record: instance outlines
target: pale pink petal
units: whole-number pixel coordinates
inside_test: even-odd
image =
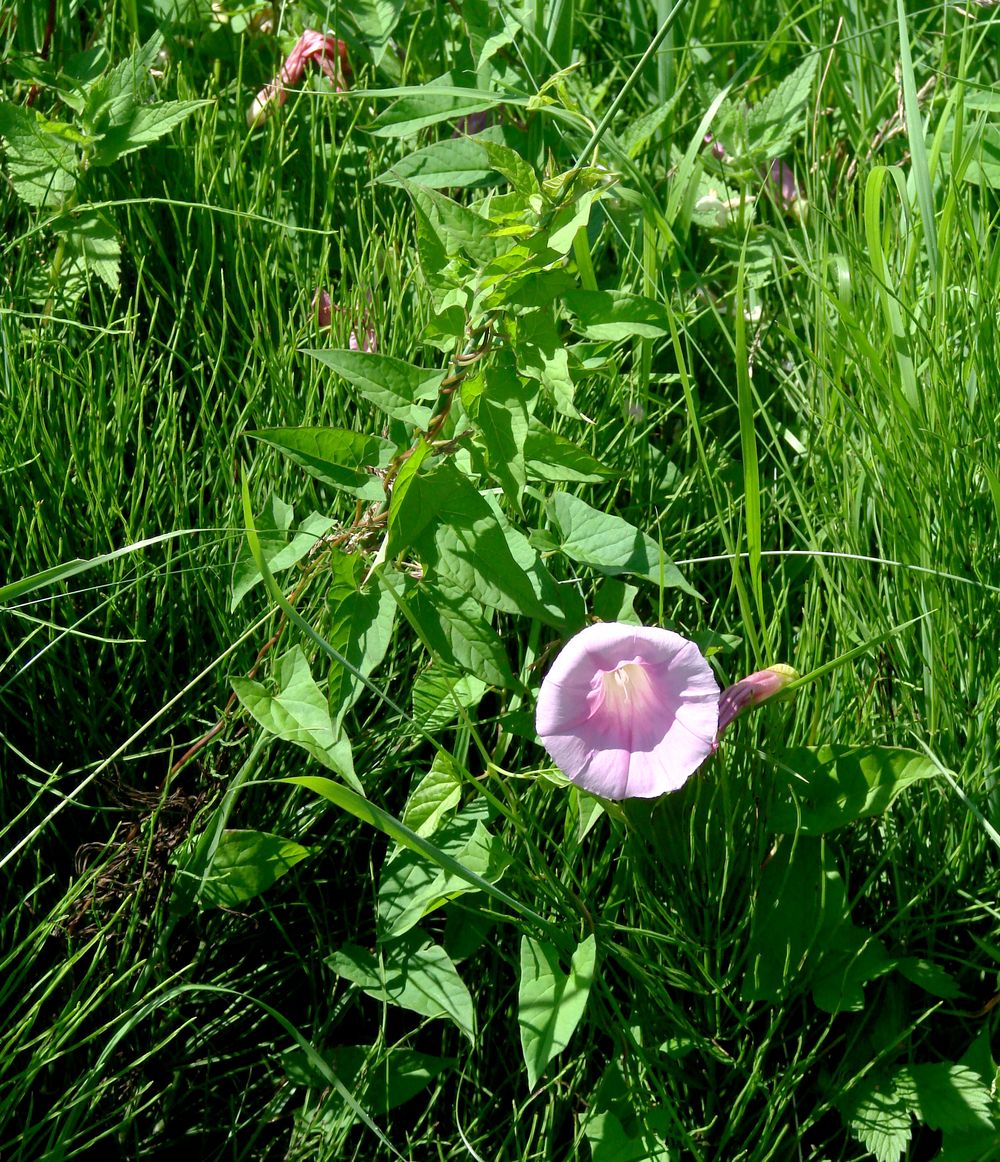
[[[601,622],[582,631],[566,644],[543,681],[536,708],[536,727],[545,748],[570,780],[606,798],[651,797],[679,788],[712,751],[718,723],[719,690],[711,669],[694,643],[670,631]]]

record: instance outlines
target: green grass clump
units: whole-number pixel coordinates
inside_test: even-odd
[[[991,55],[999,16],[987,5],[888,11],[884,5],[538,4],[209,6],[144,2],[14,7],[0,18],[0,134],[4,139],[0,289],[0,581],[0,856],[5,896],[0,997],[0,1156],[13,1162],[78,1158],[336,1159],[985,1159],[1000,1156],[993,1036],[997,973],[1000,444],[997,111]],[[741,718],[696,778],[663,799],[603,805],[564,783],[539,748],[531,718],[540,681],[562,641],[591,617],[665,625],[697,640],[724,684],[779,661],[808,676],[792,700]],[[306,28],[337,32],[352,65],[342,93],[311,62],[284,105],[251,130],[245,112]],[[574,550],[556,499],[563,492],[632,525],[658,566]],[[283,453],[296,428],[367,436],[368,459]],[[128,120],[129,149],[101,155],[102,116]],[[335,353],[370,332],[385,363],[346,363]],[[135,97],[128,118],[97,100],[113,76]],[[547,458],[526,453],[526,433],[543,431]],[[403,364],[445,384],[414,386]],[[17,150],[40,151],[27,178]],[[540,1005],[549,1041],[527,1022]]]

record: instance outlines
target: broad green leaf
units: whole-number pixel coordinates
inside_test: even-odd
[[[409,930],[426,915],[473,889],[468,881],[436,866],[409,849],[401,848],[388,859],[381,875],[378,902],[378,935],[380,941],[391,940]],[[511,860],[500,841],[486,829],[477,810],[468,808],[440,826],[434,834],[435,844],[464,868],[492,884],[499,881]]]
[[[457,76],[447,73],[425,84],[410,94],[399,98],[377,117],[370,130],[377,137],[409,137],[422,129],[445,120],[456,120],[461,117],[493,108],[502,103],[502,97],[461,83],[464,79],[475,82],[475,77]]]
[[[420,428],[425,428],[431,419],[431,408],[415,401],[435,398],[443,376],[440,370],[429,370],[411,365],[391,356],[348,350],[307,349],[304,353],[329,367],[355,387],[364,397],[390,416]]]
[[[891,1081],[882,1074],[869,1075],[841,1106],[852,1133],[870,1152],[877,1162],[899,1162],[910,1141],[912,1117],[906,1102],[896,1091]]]
[[[292,530],[293,508],[272,494],[257,521],[256,528],[265,560],[272,573],[278,573],[292,566],[317,548],[323,536],[333,527],[334,521],[316,512],[310,513],[296,528]],[[261,582],[261,576],[245,540],[241,546],[233,572],[230,611],[235,610],[245,595]]]
[[[433,834],[445,816],[457,807],[461,799],[462,783],[459,771],[449,756],[440,751],[435,755],[430,769],[420,780],[411,793],[402,814],[402,822],[418,835],[427,836]]]
[[[486,141],[482,146],[492,168],[506,178],[514,190],[520,194],[527,196],[539,193],[538,179],[532,166],[518,153],[507,145],[502,143]]]
[[[345,1045],[325,1052],[321,1055],[350,1092],[357,1094],[363,1107],[376,1116],[383,1115],[410,1100],[425,1089],[438,1076],[456,1066],[458,1060],[427,1055],[402,1046],[394,1046],[382,1051],[373,1046]],[[281,1055],[281,1065],[287,1077],[293,1084],[325,1091],[329,1088],[327,1076],[313,1065],[300,1049],[294,1048]],[[336,1092],[324,1093],[323,1104],[317,1116],[324,1120],[330,1116],[342,1119],[348,1109]]]
[[[339,975],[351,981],[374,999],[412,1011],[429,1018],[448,1017],[475,1044],[475,1018],[471,996],[446,952],[416,930],[411,930],[397,940],[382,946],[380,958],[365,949],[348,944],[328,958],[327,963]]]
[[[586,192],[570,205],[562,208],[556,212],[546,232],[545,243],[548,248],[559,255],[566,255],[572,247],[578,231],[586,227],[589,221],[592,205],[600,196],[601,190],[591,190]]]
[[[501,485],[505,495],[520,510],[522,494],[526,483],[525,447],[529,424],[529,406],[533,401],[533,395],[512,368],[493,365],[483,375],[483,389],[470,413],[478,426],[478,438],[484,451],[490,472]]]
[[[796,136],[805,128],[809,98],[819,61],[818,54],[810,52],[798,67],[762,100],[746,114],[746,127],[751,149],[769,159],[786,151]]]
[[[301,648],[296,645],[281,657],[277,669],[277,693],[272,694],[260,683],[242,676],[231,677],[232,685],[241,703],[265,730],[304,749],[321,764],[335,771],[356,791],[363,794],[363,789],[354,772],[350,746],[346,738],[335,730],[331,719],[327,699],[313,679],[308,662]]]
[[[559,548],[571,559],[609,574],[631,573],[666,587],[677,587],[694,596],[699,596],[672,563],[663,556],[658,545],[648,536],[620,517],[600,512],[570,493],[560,492],[552,499],[555,517],[562,534]]]
[[[436,142],[405,155],[377,179],[380,183],[399,186],[410,183],[414,185],[439,189],[458,189],[485,182],[496,177],[483,144],[474,138],[460,137]]]
[[[634,1116],[629,1119],[630,1132],[613,1112],[600,1112],[587,1119],[585,1133],[590,1150],[591,1162],[673,1162],[674,1156],[664,1141],[658,1137],[653,1129],[636,1123]]]
[[[484,266],[505,248],[503,243],[491,237],[491,224],[486,218],[435,190],[406,182],[405,186],[416,207],[424,217],[443,250],[443,255],[436,258],[440,264],[442,257],[451,259],[459,255],[465,256],[475,264]],[[422,266],[425,257],[421,254]]]
[[[414,719],[429,733],[433,734],[454,719],[459,713],[458,706],[468,709],[477,706],[488,688],[487,684],[473,674],[460,675],[439,665],[427,667],[415,680],[412,692],[412,703]]]
[[[372,470],[385,470],[396,450],[393,444],[378,437],[335,428],[302,428],[265,429],[246,433],[277,448],[316,478],[359,499],[371,502],[382,500],[385,495],[381,480],[372,474]]]
[[[569,358],[564,339],[557,333],[550,308],[544,307],[527,313],[519,320],[518,333],[519,340],[516,352],[518,369],[527,376],[538,379],[552,394],[556,409],[559,413],[578,420],[582,418],[574,403],[575,386],[569,367]]]
[[[489,504],[469,480],[449,461],[430,471],[414,477],[398,514],[399,535],[419,552],[430,578],[451,592],[466,593],[485,605],[504,612],[539,618],[550,624],[561,622],[537,598],[531,581],[513,556],[503,532]],[[427,518],[427,514],[434,514],[416,536],[405,534],[411,526]],[[406,546],[396,541],[395,552]]]
[[[548,482],[564,482],[597,483],[621,474],[608,468],[579,446],[533,420],[525,440],[524,451],[527,474],[531,478]]]
[[[490,685],[510,689],[518,689],[503,642],[490,624],[488,612],[473,597],[451,587],[425,582],[416,589],[409,602],[410,611],[430,645],[436,659],[480,677]]]
[[[94,166],[109,166],[123,156],[140,149],[166,135],[193,113],[212,102],[197,100],[165,101],[133,106],[124,119],[108,127],[93,152],[91,161]]]
[[[584,1012],[594,976],[596,961],[596,938],[592,933],[575,950],[568,972],[561,967],[557,950],[548,943],[523,935],[520,950],[520,978],[518,1000],[518,1021],[523,1056],[527,1069],[529,1090],[533,1090],[549,1062],[567,1046]]]
[[[328,595],[329,619],[326,635],[328,642],[365,677],[369,677],[384,658],[390,644],[398,606],[388,587],[380,583],[379,575],[372,578],[364,590],[358,585],[367,563],[360,555],[344,555],[333,562],[335,580]],[[364,683],[343,665],[332,663],[329,680],[329,704],[335,731],[340,731],[345,717],[365,689]],[[406,578],[391,573],[388,579],[398,589],[405,587]]]
[[[233,908],[262,893],[294,866],[312,853],[310,849],[290,840],[268,833],[249,830],[226,830],[222,834],[202,889],[202,899],[207,903],[222,907]]]
[[[99,139],[113,128],[129,124],[137,108],[144,103],[144,98],[150,86],[150,71],[162,47],[163,41],[162,35],[157,33],[134,53],[120,62],[90,85],[81,117],[93,137]]]
[[[636,338],[657,338],[670,334],[669,314],[663,305],[645,297],[620,291],[594,291],[577,290],[566,293],[564,300],[568,309],[578,320],[577,330],[588,338],[603,340],[618,340]]]
[[[944,1063],[908,1065],[895,1071],[893,1078],[897,1091],[908,1106],[924,1123],[934,1129],[949,1131],[967,1131],[981,1129],[994,1129],[992,1096],[989,1088],[974,1070],[964,1065]]]
[[[352,0],[350,14],[366,42],[376,48],[385,45],[391,36],[405,7],[405,0]]]
[[[15,192],[26,204],[37,207],[56,208],[64,203],[75,188],[79,167],[76,139],[80,136],[70,125],[49,120],[35,110],[29,110],[9,102],[2,102],[0,106],[0,135],[5,141],[7,169]]]
[[[954,977],[933,961],[916,958],[901,958],[894,961],[894,967],[900,974],[932,995],[942,999],[951,1000],[962,996],[963,992]]]
[[[104,211],[90,210],[63,216],[53,223],[53,229],[65,233],[67,257],[78,261],[84,270],[98,277],[113,290],[118,288],[120,282],[119,275],[120,248],[116,228]]]
[[[819,747],[786,750],[780,757],[777,771],[787,784],[777,789],[770,822],[776,831],[791,834],[799,830],[804,834],[817,835],[885,811],[905,788],[916,781],[937,777],[937,767],[922,753],[904,749],[876,746],[860,747]]]

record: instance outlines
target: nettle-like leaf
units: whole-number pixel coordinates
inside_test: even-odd
[[[115,225],[103,210],[88,210],[65,215],[52,224],[56,231],[65,235],[66,243],[66,258],[71,262],[75,261],[86,273],[95,275],[113,290],[119,287],[120,246]]]
[[[566,1048],[585,1010],[596,968],[596,937],[592,934],[583,940],[573,953],[568,972],[561,966],[558,952],[552,945],[528,936],[522,936],[520,951],[520,978],[518,1000],[518,1021],[522,1051],[528,1075],[528,1088],[533,1090],[549,1062]]]
[[[30,206],[49,209],[62,207],[75,189],[80,163],[79,145],[85,139],[71,124],[48,119],[36,110],[25,109],[10,102],[2,102],[0,106],[0,136],[4,140],[7,168],[15,193]]]
[[[800,831],[804,834],[816,835],[828,832],[857,820],[878,815],[888,809],[899,794],[914,782],[937,777],[937,768],[927,756],[911,750],[878,746],[857,747],[826,746],[817,748],[797,748],[780,754],[776,770],[786,783],[777,787],[770,821],[775,830],[790,834]]]
[[[273,693],[260,683],[242,676],[231,677],[231,683],[241,703],[258,723],[268,732],[305,750],[320,763],[340,775],[350,787],[363,794],[363,789],[355,774],[349,740],[334,727],[327,699],[314,680],[307,659],[299,646],[295,646],[279,659],[277,670],[277,691]]]
[[[785,78],[756,105],[749,110],[746,121],[747,133],[751,150],[768,160],[779,155],[789,148],[796,136],[803,131],[806,125],[808,101],[819,62],[819,55],[813,52],[790,75]]]

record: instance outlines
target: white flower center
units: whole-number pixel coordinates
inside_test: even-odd
[[[620,664],[614,671],[607,671],[602,675],[603,695],[603,706],[619,715],[634,715],[642,712],[648,707],[651,700],[651,682],[645,667],[637,661]]]

